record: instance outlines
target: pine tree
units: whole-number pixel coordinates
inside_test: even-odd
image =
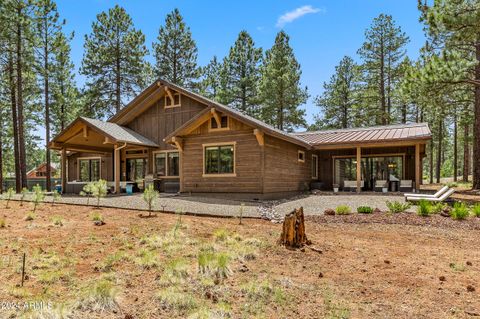
[[[427,28],[427,33],[431,38],[436,49],[440,54],[432,56],[422,74],[422,78],[430,82],[453,86],[464,84],[471,86],[474,91],[474,126],[473,134],[474,138],[473,147],[473,189],[480,189],[480,70],[480,21],[478,17],[480,13],[480,6],[478,1],[468,1],[447,0],[443,1],[436,1],[431,7],[419,1],[419,8],[422,13],[422,18]]]
[[[372,25],[365,33],[366,40],[357,53],[365,60],[363,65],[367,80],[368,85],[373,87],[376,91],[375,104],[377,109],[376,116],[376,120],[377,124],[387,124],[391,121],[392,101],[392,96],[393,88],[398,78],[398,66],[406,52],[404,48],[409,39],[396,24],[390,15],[381,14],[374,19]]]
[[[50,0],[37,0],[35,11],[36,37],[38,38],[37,49],[37,70],[43,84],[44,110],[45,119],[44,119],[46,143],[45,142],[46,165],[46,190],[51,192],[51,153],[47,143],[50,141],[51,127],[51,96],[52,92],[51,87],[51,80],[53,69],[53,61],[57,47],[56,39],[61,32],[62,26],[65,22],[59,20],[59,15],[56,4]]]
[[[160,27],[157,39],[159,41],[153,43],[153,48],[156,61],[155,69],[158,77],[162,78],[175,84],[189,88],[195,88],[195,80],[199,75],[199,71],[197,67],[197,49],[196,44],[192,37],[190,29],[185,23],[178,9],[174,9],[171,13],[166,16],[165,25]]]
[[[122,7],[116,5],[115,7],[97,15],[97,19],[92,25],[92,33],[85,36],[85,52],[82,62],[81,73],[87,77],[87,86],[94,104],[90,105],[98,115],[109,115],[120,110],[125,104],[127,99],[135,96],[145,85],[144,80],[145,56],[148,52],[144,44],[146,38],[141,31],[135,29],[131,18]]]
[[[211,99],[216,100],[218,96],[221,84],[220,72],[222,67],[222,64],[218,62],[217,56],[215,56],[210,60],[209,64],[201,69],[202,79],[200,83],[200,93],[205,96]]]
[[[230,48],[228,57],[225,59],[225,63],[227,75],[227,86],[225,94],[226,104],[250,116],[258,116],[258,106],[259,102],[258,95],[258,84],[260,77],[260,66],[262,55],[262,48],[255,48],[255,43],[247,31],[241,31],[233,47]]]
[[[261,69],[261,77],[259,91],[260,97],[262,101],[261,115],[261,119],[267,123],[281,130],[291,131],[297,127],[306,127],[305,114],[305,110],[299,109],[299,106],[307,101],[308,97],[307,88],[301,88],[300,84],[301,70],[300,66],[295,57],[292,49],[289,44],[289,37],[284,31],[280,31],[277,35],[274,44],[271,49],[267,50],[264,63]]]
[[[352,58],[345,56],[335,68],[335,74],[331,77],[329,82],[324,84],[324,93],[316,98],[316,105],[322,109],[323,118],[316,116],[316,121],[312,129],[331,128],[347,128],[353,126],[356,112],[356,108],[358,108],[358,96],[360,76],[359,66],[354,62]]]

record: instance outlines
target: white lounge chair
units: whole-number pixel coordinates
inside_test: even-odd
[[[382,192],[383,190],[383,188],[387,188],[388,187],[388,183],[387,180],[376,180],[375,182],[374,191],[377,192]]]
[[[406,193],[405,192],[404,197],[413,197],[430,198],[438,198],[448,190],[449,188],[448,186],[444,186],[434,194],[424,194]]]
[[[449,198],[455,191],[454,189],[449,189],[448,191],[439,197],[438,198],[432,197],[407,197],[406,200],[409,201],[419,201],[424,200],[434,202],[442,202]]]

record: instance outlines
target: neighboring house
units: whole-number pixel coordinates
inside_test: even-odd
[[[47,169],[46,163],[42,163],[37,167],[27,172],[27,179],[46,179],[47,174],[46,171],[46,167]],[[52,177],[56,176],[57,170],[52,164],[51,167],[51,177]]]
[[[79,192],[85,183],[103,178],[108,181],[117,193],[129,183],[135,183],[139,186],[153,181],[159,190],[195,193],[240,193],[263,197],[281,196],[306,190],[312,187],[331,190],[334,184],[342,189],[371,190],[383,182],[407,180],[414,186],[421,182],[421,163],[425,153],[425,145],[431,138],[431,133],[427,124],[421,123],[364,128],[297,133],[286,133],[244,114],[166,81],[159,80],[146,89],[107,122],[83,117],[79,117],[49,143],[50,148],[60,151],[62,155],[62,183],[64,192]]]

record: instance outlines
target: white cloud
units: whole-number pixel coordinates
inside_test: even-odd
[[[325,9],[315,8],[310,5],[304,5],[306,6],[299,7],[282,15],[278,18],[276,26],[279,27],[283,27],[285,24],[290,23],[299,18],[305,15],[310,14],[321,12],[325,12]]]

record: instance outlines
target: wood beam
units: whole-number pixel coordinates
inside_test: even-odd
[[[169,89],[166,85],[165,87],[165,91],[169,97],[173,106],[174,102],[174,98],[172,93],[170,89],[170,87]]]
[[[415,186],[416,192],[419,192],[419,190],[421,182],[421,174],[422,176],[420,161],[420,144],[416,144],[415,147]]]
[[[88,138],[89,132],[89,128],[85,125],[83,128],[83,136],[86,140]]]
[[[174,143],[178,150],[182,152],[183,150],[183,139],[180,137],[175,136],[173,137],[172,138],[172,142]]]
[[[264,146],[265,144],[264,137],[264,133],[258,129],[254,129],[253,132],[256,138],[258,143],[260,146]]]
[[[115,193],[119,194],[120,192],[120,186],[121,170],[120,168],[121,162],[120,158],[121,150],[119,147],[115,147],[114,154],[114,179],[115,189]]]
[[[346,149],[350,149],[358,147],[367,148],[385,147],[396,146],[400,147],[401,146],[414,146],[418,143],[419,144],[425,144],[428,140],[413,140],[409,141],[395,141],[385,142],[367,143],[368,142],[362,143],[340,144],[322,145],[318,145],[313,147],[313,149],[318,150],[327,150]]]
[[[219,115],[215,108],[211,108],[211,113],[215,119],[216,123],[217,123],[217,127],[220,128],[221,126],[221,120]]]
[[[130,117],[131,114],[135,114],[138,115],[142,113],[149,107],[157,101],[163,95],[164,89],[157,87],[156,90],[139,102],[138,103],[135,107],[119,117],[116,122],[117,124],[122,125],[126,123]]]
[[[115,142],[111,139],[109,137],[105,137],[103,144],[115,144]]]
[[[61,150],[61,180],[62,192],[64,195],[66,191],[67,179],[67,161],[66,150],[67,149],[63,148]]]
[[[357,162],[356,167],[356,175],[357,189],[357,193],[360,193],[361,191],[361,147],[357,147],[356,150],[356,158]]]
[[[84,152],[89,152],[108,153],[112,154],[111,153],[112,148],[111,148],[83,145],[76,144],[62,143],[55,144],[62,148],[64,148],[68,150]]]

